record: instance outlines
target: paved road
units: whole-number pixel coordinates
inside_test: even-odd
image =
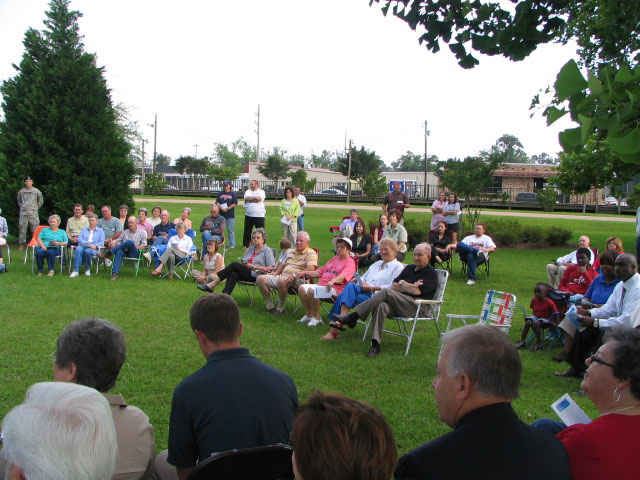
[[[572,214],[568,215],[563,214],[561,215],[550,213],[532,213],[492,210],[483,210],[482,215],[491,216],[520,217],[545,218],[560,218],[593,221],[622,222],[635,223],[635,217],[629,216],[601,216]],[[209,204],[213,203],[213,199],[192,199],[188,200],[163,197],[164,198],[134,198],[134,202],[161,203],[178,203]],[[325,204],[311,203],[304,208],[316,208],[345,210],[347,205],[335,204]],[[380,205],[373,205],[353,204],[353,206],[359,210],[368,210],[381,211]],[[430,208],[426,207],[411,207],[409,212],[430,212]],[[280,201],[265,201],[266,205],[271,206],[280,206]]]

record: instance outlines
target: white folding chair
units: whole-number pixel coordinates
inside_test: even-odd
[[[438,285],[433,299],[429,300],[423,299],[415,299],[416,311],[415,315],[411,317],[392,317],[397,323],[398,331],[384,329],[383,333],[402,337],[407,339],[407,346],[405,352],[407,356],[414,336],[418,321],[433,321],[439,337],[440,336],[439,321],[441,309],[449,275],[448,270],[436,270],[438,277]],[[366,325],[363,337],[363,342],[366,338],[371,322],[371,315],[366,322],[361,322]]]
[[[493,290],[489,290],[486,294],[482,310],[480,315],[469,315],[447,314],[448,321],[447,332],[451,329],[454,320],[461,320],[464,325],[467,325],[467,320],[476,320],[480,323],[484,323],[501,329],[504,333],[508,333],[517,301],[516,296],[509,293]]]

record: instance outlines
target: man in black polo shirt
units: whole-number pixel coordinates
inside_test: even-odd
[[[438,286],[437,271],[428,264],[431,257],[431,246],[426,243],[421,243],[415,247],[413,256],[415,264],[406,266],[399,276],[394,279],[391,287],[378,292],[368,300],[356,306],[354,312],[344,315],[335,315],[336,322],[329,325],[342,329],[345,324],[351,328],[355,327],[358,319],[366,319],[368,315],[372,313],[372,336],[371,347],[366,356],[373,357],[380,353],[380,343],[385,319],[391,317],[410,317],[416,314],[416,306],[414,299],[418,298],[427,299],[432,299]]]
[[[161,452],[156,459],[156,474],[161,480],[186,479],[197,463],[209,457],[212,453],[289,442],[289,436],[298,404],[298,398],[295,384],[288,375],[254,358],[246,348],[241,348],[239,340],[242,330],[238,308],[233,298],[225,294],[210,294],[199,297],[189,311],[191,327],[195,334],[200,348],[208,363],[179,384],[174,391],[170,416],[168,454]]]

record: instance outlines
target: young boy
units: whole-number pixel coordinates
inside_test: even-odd
[[[517,348],[521,349],[526,347],[526,337],[530,328],[533,328],[536,338],[536,343],[529,349],[532,351],[542,350],[542,340],[541,331],[543,323],[550,323],[552,314],[558,310],[555,303],[547,297],[548,289],[547,284],[540,282],[534,288],[534,297],[531,301],[530,306],[534,315],[525,318],[525,325],[522,332],[520,343],[517,344]]]

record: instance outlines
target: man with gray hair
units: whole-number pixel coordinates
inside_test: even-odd
[[[211,239],[216,240],[219,245],[221,243],[224,235],[224,230],[226,226],[226,220],[220,213],[220,209],[216,204],[212,204],[210,208],[210,215],[203,218],[200,228],[200,232],[202,233],[203,246]]]
[[[115,324],[99,318],[83,318],[69,324],[58,337],[53,368],[54,380],[61,382],[71,382],[97,389],[106,399],[110,407],[119,445],[116,466],[112,480],[137,480],[150,478],[153,472],[153,463],[155,456],[155,445],[153,428],[147,415],[138,408],[127,404],[121,394],[114,395],[108,393],[115,385],[119,374],[126,358],[126,348],[123,331]]]
[[[380,345],[385,319],[396,316],[401,317],[411,317],[415,315],[417,306],[414,300],[418,298],[427,299],[432,299],[437,289],[438,283],[437,272],[429,263],[431,256],[431,246],[426,243],[421,243],[415,247],[413,256],[414,264],[406,266],[394,280],[390,287],[380,291],[364,302],[356,306],[354,312],[344,315],[334,315],[335,321],[329,325],[340,330],[344,330],[343,324],[354,329],[358,319],[366,319],[370,313],[372,317],[372,334],[371,347],[366,357],[373,357],[379,354],[381,350]]]
[[[32,385],[28,390],[24,403],[12,409],[5,417],[2,423],[3,449],[2,454],[7,464],[7,479],[12,480],[110,480],[115,467],[118,445],[114,425],[107,400],[94,389],[70,383],[45,382]]]
[[[522,365],[517,349],[499,329],[485,324],[476,324],[452,330],[442,338],[435,378],[432,383],[440,419],[454,430],[419,447],[405,455],[398,462],[395,473],[395,479],[467,479],[494,478],[504,480],[570,480],[571,473],[567,454],[559,440],[522,422],[510,405],[518,396]]]

